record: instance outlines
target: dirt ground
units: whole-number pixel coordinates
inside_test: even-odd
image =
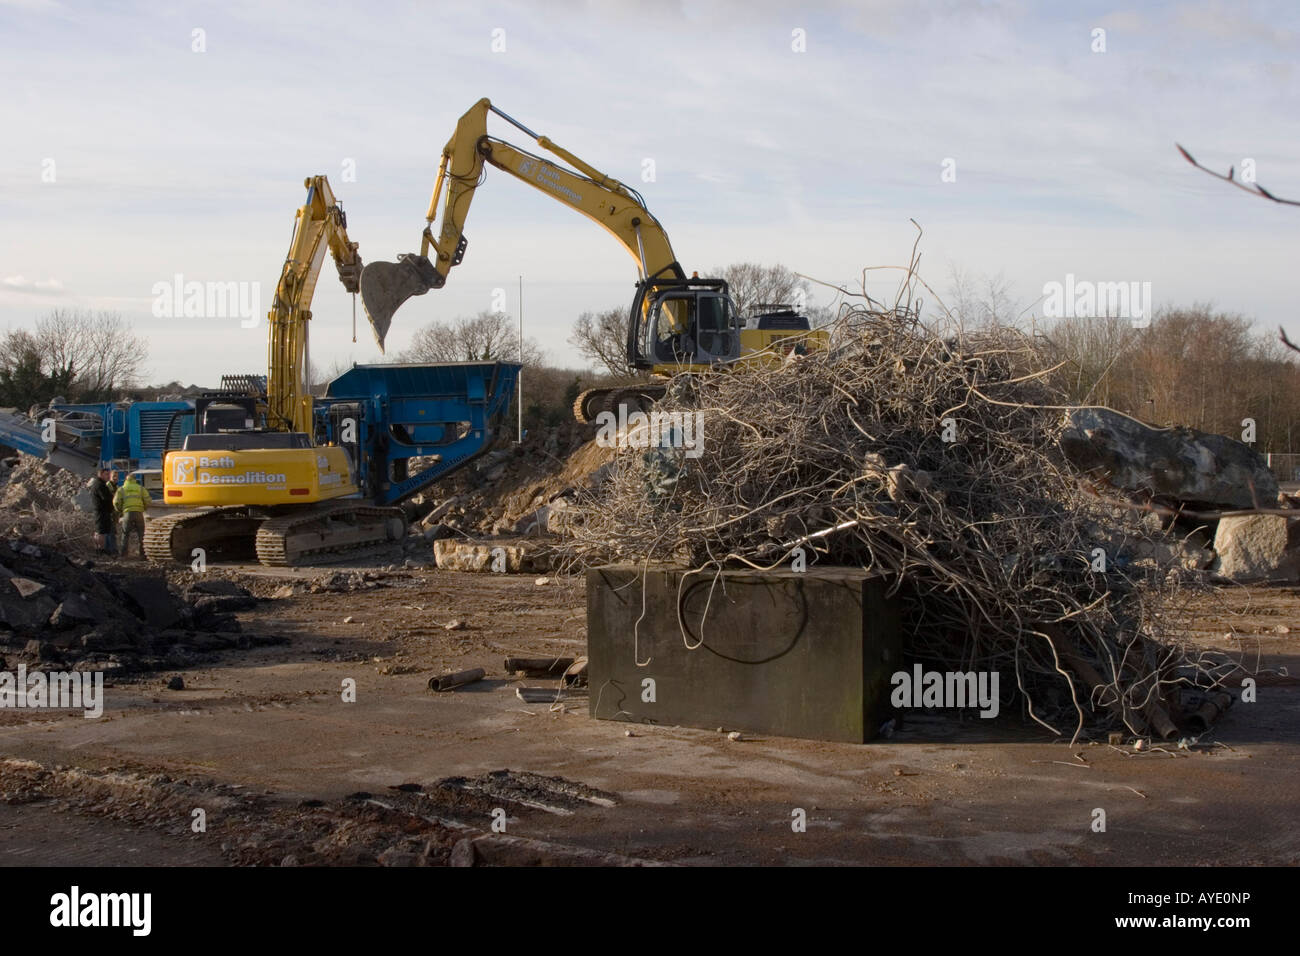
[[[99,720],[68,712],[0,712],[0,864],[438,864],[464,860],[471,840],[480,863],[624,862],[621,857],[680,864],[1292,864],[1300,862],[1295,779],[1300,778],[1300,680],[1300,667],[1300,588],[1226,589],[1201,602],[1191,636],[1199,645],[1233,651],[1263,669],[1256,703],[1237,703],[1215,730],[1184,750],[1174,743],[1145,753],[1101,743],[1070,746],[1009,714],[989,723],[918,715],[890,740],[859,746],[591,720],[584,692],[553,703],[524,703],[516,686],[558,688],[557,682],[504,676],[504,656],[581,656],[585,647],[585,598],[580,579],[396,569],[355,591],[309,591],[324,571],[221,567],[208,572],[237,579],[267,600],[239,616],[245,632],[287,636],[289,643],[231,652],[200,668],[116,680]],[[482,666],[488,678],[446,694],[427,690],[429,676]],[[327,571],[376,571],[373,561]],[[1098,808],[1106,811],[1105,833],[1092,829]],[[355,703],[343,700],[347,680],[355,681]],[[807,832],[791,827],[802,809]],[[185,688],[165,688],[178,672]]]

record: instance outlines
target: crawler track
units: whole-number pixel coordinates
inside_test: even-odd
[[[655,403],[662,399],[666,390],[666,385],[657,383],[647,383],[638,385],[589,389],[579,394],[573,406],[574,417],[580,424],[594,423],[601,412],[611,412],[617,416],[619,405],[627,405],[627,415],[634,411],[649,412]]]
[[[176,562],[188,565],[193,558],[193,548],[202,548],[206,550],[244,538],[251,538],[264,519],[251,513],[245,507],[226,507],[164,515],[147,522],[144,538],[144,551],[149,560],[165,564]]]
[[[274,515],[244,507],[217,508],[166,515],[148,523],[144,539],[145,554],[150,560],[165,564],[191,562],[195,547],[210,552],[237,551],[249,556],[254,552],[263,565],[281,567],[310,563],[314,556],[343,554],[400,539],[405,532],[405,518],[402,510],[357,503],[335,502],[293,509],[290,513]]]
[[[355,504],[337,504],[269,518],[256,531],[256,550],[259,562],[268,566],[292,566],[309,562],[313,557],[359,550],[400,539],[405,533],[406,521],[401,509]]]

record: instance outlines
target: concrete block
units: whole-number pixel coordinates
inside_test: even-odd
[[[1212,568],[1225,577],[1240,581],[1264,579],[1295,580],[1300,554],[1293,550],[1300,532],[1300,523],[1290,521],[1285,517],[1273,515],[1245,515],[1224,517],[1219,521],[1214,542],[1218,560]]]
[[[536,545],[516,540],[498,542],[452,538],[434,540],[434,554],[437,567],[444,570],[475,572],[490,572],[499,570],[510,573],[528,573],[543,572],[550,569],[549,557],[536,550]]]
[[[592,717],[858,743],[873,739],[889,711],[890,675],[903,665],[898,604],[885,596],[886,582],[859,569],[811,569],[806,572],[728,571],[719,576],[660,568],[643,573],[639,566],[609,566],[587,571],[588,667]]]

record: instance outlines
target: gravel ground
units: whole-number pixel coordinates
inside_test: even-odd
[[[577,656],[585,649],[585,596],[578,580],[416,570],[383,572],[378,562],[327,570],[216,569],[265,599],[238,615],[245,633],[287,637],[287,643],[232,651],[199,668],[116,680],[98,721],[56,713],[0,713],[0,863],[68,863],[83,845],[86,862],[439,865],[451,862],[458,842],[478,839],[480,862],[584,862],[603,852],[679,864],[1292,864],[1300,862],[1294,789],[1300,758],[1300,680],[1277,673],[1261,677],[1258,703],[1240,704],[1198,745],[1139,754],[1102,743],[1068,748],[1008,715],[991,722],[920,715],[889,741],[863,746],[753,736],[735,741],[716,731],[592,721],[581,694],[558,704],[525,704],[514,692],[519,680],[502,672],[505,655]],[[1190,637],[1203,646],[1231,649],[1272,669],[1300,664],[1300,590],[1232,588],[1202,602]],[[488,678],[451,693],[433,694],[424,685],[433,674],[483,666]],[[1097,807],[1107,810],[1107,832],[1090,827]],[[595,802],[570,798],[585,787],[607,796]],[[207,831],[192,830],[193,810],[205,809]],[[792,831],[792,813],[806,814],[807,832]],[[355,682],[355,703],[343,700],[349,682]],[[519,782],[501,772],[539,774]],[[184,690],[164,686],[179,673]]]

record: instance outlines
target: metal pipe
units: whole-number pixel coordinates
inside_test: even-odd
[[[519,347],[519,361],[522,366],[524,354],[523,322],[522,287],[522,275],[519,275],[519,327],[518,331]],[[517,443],[522,443],[522,367],[517,375],[517,406],[518,426]]]
[[[631,220],[635,231],[639,261],[640,278],[645,280],[648,276],[648,269],[646,263],[640,226],[640,219],[638,217]]]
[[[448,156],[444,153],[441,159],[438,172],[426,217],[427,223],[432,223],[436,217],[437,207],[444,181],[448,162]]]
[[[535,141],[540,139],[540,136],[522,124],[494,106],[489,106],[489,110],[528,135]]]
[[[447,691],[483,679],[485,672],[481,667],[435,677],[429,679],[428,684],[429,689],[436,691]]]

